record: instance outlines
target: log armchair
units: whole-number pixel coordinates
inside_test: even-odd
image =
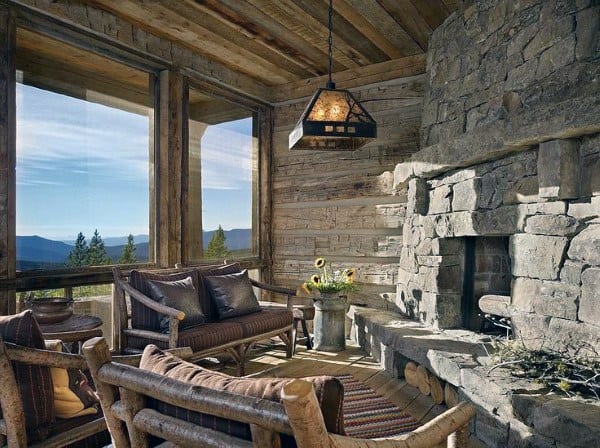
[[[247,351],[257,341],[277,336],[286,344],[286,357],[292,357],[294,348],[293,305],[294,290],[266,284],[248,278],[246,273],[238,263],[163,271],[132,271],[127,276],[117,268],[113,269],[114,284],[113,307],[115,346],[123,353],[139,353],[149,344],[154,344],[161,348],[191,347],[194,360],[224,352],[230,353],[237,365],[239,375],[243,375]],[[262,309],[252,291],[252,286],[286,296],[286,306],[281,309]],[[223,279],[238,283],[226,294],[229,284],[222,284]],[[245,303],[240,297],[247,293],[251,295]],[[128,313],[127,296],[130,300],[132,313]],[[157,293],[157,285],[164,289]],[[239,312],[245,305],[250,307]],[[191,298],[188,291],[194,291]]]
[[[101,402],[115,447],[146,447],[166,440],[164,446],[201,447],[264,448],[278,447],[319,448],[424,448],[434,446],[448,439],[451,448],[466,447],[465,439],[468,433],[466,427],[475,414],[473,405],[461,403],[416,430],[393,439],[368,440],[343,436],[343,423],[332,426],[331,417],[326,415],[322,402],[334,403],[321,388],[318,399],[315,391],[320,385],[313,379],[278,379],[285,382],[276,401],[247,393],[235,393],[215,387],[215,383],[205,378],[198,382],[198,370],[188,362],[181,366],[171,358],[166,366],[170,373],[180,367],[187,372],[189,381],[184,381],[151,371],[117,364],[112,361],[105,341],[101,337],[84,342],[83,350],[96,385],[101,395]],[[227,431],[235,424],[241,422],[250,426],[245,437]],[[237,381],[258,382],[267,380],[263,378],[243,378],[228,377]],[[213,417],[235,422],[223,425],[213,423]],[[342,398],[336,402],[340,411],[343,398],[343,386],[339,392]],[[160,351],[155,347],[148,347],[144,354],[152,352]],[[246,390],[253,390],[252,385],[245,384]],[[153,364],[159,358],[152,358]]]

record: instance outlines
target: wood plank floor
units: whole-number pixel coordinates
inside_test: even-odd
[[[285,354],[285,349],[283,345],[262,345],[252,351],[246,366],[246,376],[277,377],[298,377],[318,375],[327,375],[350,374],[368,386],[422,423],[429,421],[446,410],[445,406],[435,405],[430,397],[420,393],[418,389],[411,386],[401,379],[394,378],[385,373],[376,361],[362,352],[359,347],[347,340],[347,350],[338,353],[320,352],[313,350],[308,351],[304,346],[299,344],[297,351],[292,359],[286,359]],[[235,376],[235,366],[231,363],[214,367],[224,372]],[[485,447],[475,440],[471,440],[468,448],[480,448]],[[446,446],[443,444],[433,448],[440,448]]]

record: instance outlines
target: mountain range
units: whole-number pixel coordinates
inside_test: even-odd
[[[61,241],[53,240],[34,235],[35,236],[17,236],[16,240],[17,258],[17,270],[46,269],[52,269],[64,267],[69,254],[74,246],[74,241],[70,240]],[[226,239],[226,245],[230,251],[244,250],[252,247],[251,241],[252,235],[251,229],[233,229],[224,231]],[[108,237],[103,239],[108,256],[114,261],[118,260],[127,242],[127,236],[123,237]],[[149,235],[136,235],[134,238],[137,260],[143,262],[148,260]],[[203,236],[203,245],[205,249],[215,231],[204,231]]]

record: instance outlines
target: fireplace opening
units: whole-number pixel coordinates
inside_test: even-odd
[[[478,305],[479,299],[485,294],[504,295],[510,295],[511,279],[511,271],[509,251],[509,237],[490,237],[484,236],[482,237],[464,237],[464,248],[465,246],[463,289],[461,307],[462,327],[474,331],[487,331],[489,327],[481,315]]]

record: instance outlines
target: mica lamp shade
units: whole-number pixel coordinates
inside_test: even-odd
[[[302,116],[289,136],[289,149],[302,150],[353,151],[377,137],[376,122],[353,96],[348,90],[342,90],[326,88],[321,88],[314,94]]]

